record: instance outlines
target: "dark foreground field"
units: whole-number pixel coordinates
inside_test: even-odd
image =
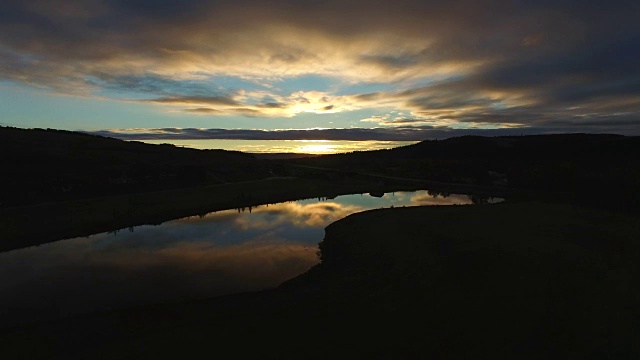
[[[534,203],[506,203],[494,205],[384,209],[355,214],[328,226],[321,246],[322,264],[273,290],[186,303],[139,308],[85,316],[52,323],[0,330],[0,357],[16,359],[53,358],[202,358],[406,358],[611,359],[631,359],[640,356],[638,317],[638,269],[640,226],[637,216],[565,205]]]

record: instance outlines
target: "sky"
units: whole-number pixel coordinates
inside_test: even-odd
[[[580,132],[640,135],[640,2],[636,0],[550,1],[463,0],[459,1],[406,0],[383,1],[287,0],[180,1],[152,0],[3,0],[0,6],[0,125],[28,128],[51,128],[83,131],[126,139],[174,141],[217,139],[414,141],[463,135],[517,135]]]

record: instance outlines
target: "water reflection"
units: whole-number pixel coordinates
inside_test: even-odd
[[[362,206],[344,204],[331,200],[312,203],[297,202],[281,203],[268,206],[262,206],[252,209],[252,216],[248,217],[241,213],[234,220],[235,225],[244,231],[257,229],[258,230],[266,230],[284,224],[291,225],[297,227],[307,227],[312,228],[323,227],[350,214],[365,210]],[[225,212],[216,213],[209,215],[212,217],[220,216],[225,217],[230,216]]]
[[[323,237],[325,226],[352,213],[374,208],[396,206],[470,204],[471,200],[465,195],[443,196],[420,191],[390,193],[377,197],[361,194],[342,196],[324,200],[307,200],[259,206],[251,209],[223,211],[171,221],[157,226],[142,226],[113,233],[96,234],[88,238],[77,238],[0,254],[0,326],[20,321],[43,319],[75,313],[140,304],[213,296],[272,287],[307,270],[318,262],[317,244]]]

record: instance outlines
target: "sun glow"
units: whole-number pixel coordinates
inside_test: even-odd
[[[161,140],[141,140],[144,142],[154,144],[170,143],[176,146],[200,149],[216,149],[233,150],[251,153],[293,153],[316,154],[329,154],[384,149],[392,148],[416,143],[416,141],[358,141],[336,140],[231,140],[209,139],[193,139],[185,140],[163,139]]]
[[[294,142],[299,143],[297,142],[303,143],[293,148],[293,152],[299,153],[316,154],[329,154],[333,153],[346,152],[346,148],[341,151],[342,146],[338,143],[325,140],[300,140]]]

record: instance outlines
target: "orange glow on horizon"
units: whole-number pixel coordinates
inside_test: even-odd
[[[141,140],[144,142],[154,144],[170,143],[176,146],[200,149],[218,149],[240,151],[250,153],[301,153],[319,155],[372,150],[386,149],[409,145],[418,141],[382,141],[366,140],[362,141],[346,140],[238,140],[216,139],[193,139],[183,140],[163,139],[161,140]]]

